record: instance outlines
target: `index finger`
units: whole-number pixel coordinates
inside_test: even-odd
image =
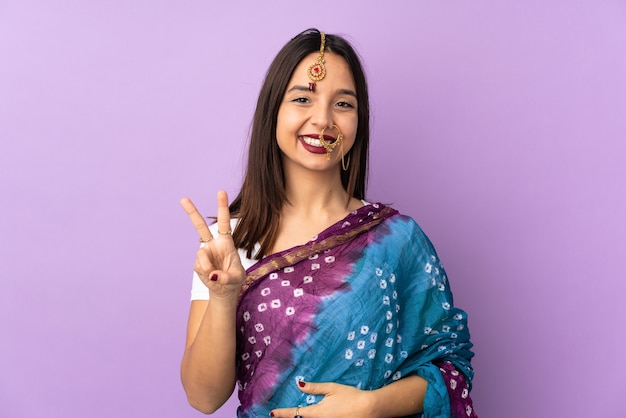
[[[207,241],[213,238],[211,233],[203,216],[199,212],[193,203],[189,198],[182,198],[180,202],[181,205],[186,212],[192,222],[198,233],[202,242]]]
[[[217,194],[217,216],[218,232],[222,235],[227,235],[231,233],[230,220],[230,212],[228,204],[228,198],[227,194],[224,190],[220,190]]]

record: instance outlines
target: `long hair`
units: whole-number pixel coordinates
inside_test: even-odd
[[[285,182],[281,153],[276,139],[277,115],[288,84],[295,68],[307,55],[319,51],[322,34],[316,29],[308,29],[290,40],[279,52],[270,66],[260,92],[253,120],[250,137],[247,166],[241,190],[230,206],[231,215],[239,217],[239,223],[233,234],[235,246],[247,250],[247,258],[251,258],[256,243],[260,243],[260,249],[254,256],[259,259],[268,254],[274,245],[279,225],[281,208],[286,201]],[[355,143],[346,157],[352,160],[348,171],[341,171],[342,184],[348,195],[360,199],[364,199],[367,181],[367,172],[369,137],[369,99],[365,75],[357,53],[345,39],[339,36],[326,34],[325,43],[325,52],[331,52],[344,58],[352,72],[356,88],[358,107],[358,123]]]

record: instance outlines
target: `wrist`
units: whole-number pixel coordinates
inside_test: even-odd
[[[363,392],[368,395],[363,399],[371,416],[378,417],[384,417],[382,404],[383,402],[382,398],[381,389],[365,391]]]
[[[369,400],[371,411],[371,416],[382,418],[387,417],[410,416],[423,411],[423,403],[428,383],[425,379],[416,375],[411,375],[388,384],[378,389],[370,391],[371,395]]]
[[[219,312],[223,314],[234,314],[237,308],[237,304],[239,293],[235,292],[230,293],[221,293],[217,294],[211,293],[208,303],[207,310],[210,310],[214,312]]]
[[[214,284],[213,288],[209,287],[209,301],[214,301],[217,303],[225,305],[237,305],[238,300],[241,293],[241,285],[219,285],[219,283],[216,287]]]

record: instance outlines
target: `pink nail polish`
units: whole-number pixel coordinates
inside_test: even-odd
[[[299,381],[298,384],[302,389],[305,385],[305,382],[303,381]]]
[[[210,278],[211,281],[217,281],[218,279],[217,273],[216,275],[215,273],[211,275]]]

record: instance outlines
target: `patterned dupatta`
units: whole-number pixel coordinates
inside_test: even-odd
[[[435,361],[448,361],[471,381],[472,371],[469,360],[472,356],[465,313],[454,307],[445,274],[429,241],[413,220],[382,204],[369,204],[357,210],[304,244],[267,257],[249,268],[237,311],[237,367],[240,405],[238,417],[267,417],[272,408],[303,406],[319,402],[323,396],[303,394],[297,387],[297,381],[332,382],[350,385],[366,390],[379,388],[405,376],[417,374],[430,381],[424,407],[439,412],[425,416],[451,416],[446,384]]]

